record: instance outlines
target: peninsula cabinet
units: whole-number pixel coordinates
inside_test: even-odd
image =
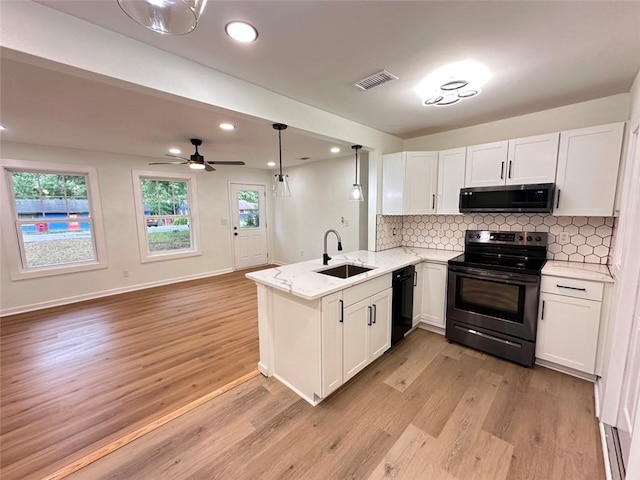
[[[561,132],[556,181],[556,202],[553,213],[557,216],[613,216],[617,180],[622,148],[624,122],[611,124]]]
[[[465,177],[466,148],[457,148],[438,152],[438,178],[437,187],[436,214],[459,215],[459,199],[460,189],[464,187]]]
[[[434,214],[436,210],[438,152],[400,152],[383,156],[383,162],[382,215],[415,215]]]
[[[470,187],[511,185],[522,184],[551,183],[555,182],[559,137],[559,133],[547,134],[467,147],[466,173],[465,186]]]

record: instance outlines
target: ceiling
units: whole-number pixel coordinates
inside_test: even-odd
[[[39,3],[321,109],[404,138],[449,130],[629,91],[640,66],[640,2],[602,1],[589,2],[537,1],[319,1],[209,1],[194,33],[176,38],[155,34],[132,22],[119,8],[116,0],[38,0]],[[197,135],[205,141],[201,151],[208,160],[242,160],[258,168],[266,168],[266,161],[277,160],[277,135],[268,122],[205,105],[120,86],[76,72],[18,58],[2,59],[1,75],[2,115],[12,119],[12,129],[3,133],[3,140],[66,146],[160,158],[171,145],[189,153],[188,139]],[[413,89],[424,76],[443,64],[468,59],[483,63],[493,74],[480,95],[447,108],[424,107]],[[285,165],[300,164],[295,158],[308,157],[312,160],[332,158],[327,149],[337,142],[290,129],[282,133]],[[247,45],[237,44],[224,35],[224,24],[239,19],[252,23],[260,33],[257,43]],[[364,93],[351,84],[384,68],[400,78]],[[230,133],[210,127],[229,119],[239,127]],[[343,156],[350,146],[341,144]]]

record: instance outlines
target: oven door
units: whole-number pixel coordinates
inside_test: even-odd
[[[534,275],[520,274],[460,266],[449,266],[447,301],[447,318],[526,340],[535,341],[537,325],[537,316],[540,282],[540,276]]]

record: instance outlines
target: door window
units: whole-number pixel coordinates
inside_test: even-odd
[[[237,190],[237,201],[239,220],[238,224],[240,229],[260,228],[260,196],[258,190]]]

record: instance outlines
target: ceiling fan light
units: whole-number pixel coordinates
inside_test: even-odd
[[[124,13],[137,23],[154,32],[165,35],[183,35],[192,32],[196,27],[199,18],[203,11],[207,1],[208,0],[117,0],[120,7]]]
[[[205,168],[205,167],[204,163],[198,163],[192,162],[194,163],[190,163],[189,166],[191,169],[198,170],[204,170]]]

